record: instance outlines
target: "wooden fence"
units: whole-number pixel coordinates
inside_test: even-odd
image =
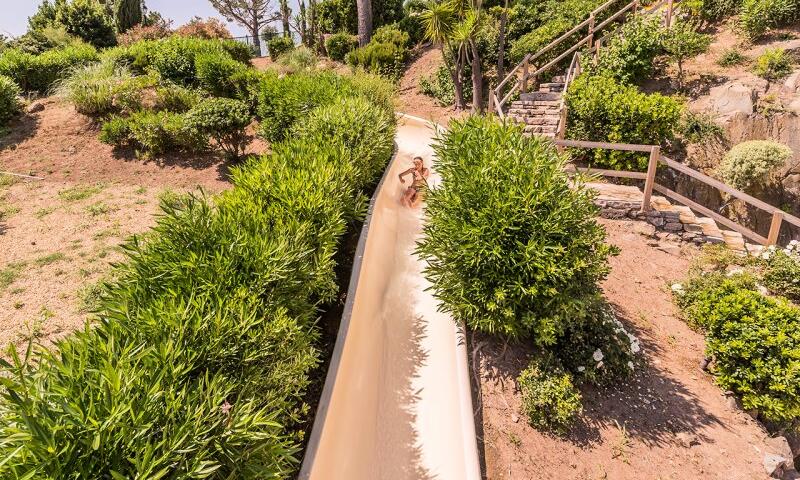
[[[556,146],[589,149],[601,149],[649,153],[648,172],[618,171],[575,167],[576,170],[608,177],[626,178],[644,181],[642,212],[651,209],[651,198],[654,191],[690,208],[714,220],[719,224],[739,233],[745,237],[762,245],[777,245],[781,228],[784,222],[800,228],[800,218],[795,216],[739,190],[733,188],[711,177],[662,155],[659,145],[645,145],[625,144],[555,139]],[[690,177],[772,215],[771,225],[767,238],[708,208],[656,182],[656,174],[659,166],[665,166]]]

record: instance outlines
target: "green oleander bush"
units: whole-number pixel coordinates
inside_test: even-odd
[[[569,107],[568,139],[602,141],[620,143],[662,145],[673,139],[680,123],[684,108],[681,103],[674,99],[660,94],[647,94],[640,92],[635,86],[623,85],[606,75],[582,75],[573,82],[566,96],[566,101]],[[645,154],[619,151],[593,150],[589,160],[592,164],[602,168],[643,171],[647,169],[649,157]]]
[[[244,152],[249,140],[246,129],[251,122],[251,117],[248,105],[238,100],[223,98],[210,98],[202,100],[187,113],[185,118],[186,128],[190,131],[197,132],[201,135],[211,138],[216,144],[229,158],[238,159]]]
[[[46,93],[59,81],[70,75],[75,68],[93,63],[98,60],[98,52],[94,47],[84,44],[51,50],[38,55],[29,54],[16,49],[7,49],[0,54],[0,74],[12,78],[25,92],[33,92]]]
[[[237,86],[235,83],[236,78],[249,68],[248,67],[229,56],[210,52],[197,55],[195,59],[195,69],[198,85],[210,93],[211,95],[232,98],[237,95]]]
[[[260,135],[272,142],[284,140],[289,130],[299,119],[305,118],[314,108],[332,103],[334,99],[353,96],[363,97],[380,106],[384,111],[393,112],[393,103],[392,99],[394,88],[387,82],[372,75],[358,74],[348,77],[340,76],[328,71],[322,71],[298,75],[279,76],[273,72],[263,74],[261,78],[257,114],[261,122]]]
[[[283,36],[277,36],[267,41],[268,50],[270,57],[273,61],[277,61],[282,55],[294,49],[295,47],[293,40],[291,38]]]
[[[548,357],[541,360],[532,360],[526,369],[521,372],[517,379],[522,398],[522,412],[532,427],[543,430],[560,434],[564,434],[575,422],[577,418],[582,412],[582,398],[580,393],[573,383],[572,376],[561,367],[555,359]]]
[[[788,146],[768,140],[754,140],[740,143],[732,148],[724,157],[718,168],[718,174],[723,181],[735,188],[747,190],[754,187],[768,185],[775,182],[775,175],[794,155],[792,151]]]
[[[357,37],[345,32],[340,32],[329,37],[325,42],[325,48],[328,55],[331,59],[338,61],[344,61],[346,55],[350,52],[358,47],[358,41]]]
[[[373,40],[365,46],[352,51],[346,55],[346,62],[351,66],[355,68],[362,68],[368,72],[384,76],[391,79],[398,79],[402,73],[403,67],[408,58],[408,49],[396,43],[387,42],[380,43]]]
[[[574,186],[563,171],[564,159],[551,144],[537,137],[525,138],[519,126],[496,122],[490,118],[473,117],[451,124],[450,130],[438,139],[434,147],[438,159],[437,172],[442,176],[442,186],[430,190],[427,195],[427,222],[418,252],[427,264],[425,274],[432,284],[434,294],[442,303],[442,308],[469,328],[509,338],[525,338],[540,346],[554,345],[575,319],[588,316],[598,294],[597,284],[609,271],[608,258],[617,251],[605,243],[605,232],[595,219],[597,210],[593,203],[593,193],[579,181]]]
[[[6,76],[0,75],[0,128],[12,118],[21,112],[22,106],[20,100],[21,90],[12,79]]]
[[[98,322],[58,342],[54,349],[36,349],[21,357],[12,347],[9,362],[1,361],[0,434],[5,440],[0,446],[0,478],[24,478],[34,472],[43,478],[289,478],[295,476],[311,410],[305,402],[322,358],[317,317],[319,305],[334,301],[338,293],[334,259],[348,223],[364,213],[364,194],[356,183],[375,184],[360,169],[369,167],[377,175],[377,156],[390,151],[394,135],[393,116],[387,117],[384,104],[371,111],[360,103],[364,98],[381,98],[372,92],[368,80],[356,88],[365,88],[358,101],[341,105],[341,114],[369,121],[391,119],[392,123],[376,138],[360,138],[376,150],[376,158],[366,162],[359,157],[368,149],[350,134],[350,123],[343,132],[326,124],[324,118],[337,118],[334,102],[324,112],[308,112],[322,131],[307,126],[288,141],[272,145],[272,154],[232,167],[232,188],[210,199],[200,193],[184,197],[180,202],[162,202],[163,213],[146,237],[135,237],[124,246],[128,259],[118,266],[112,280],[105,284],[95,314]],[[106,123],[104,131],[110,137],[134,135],[139,125],[119,116]],[[161,123],[181,116],[159,114]]]

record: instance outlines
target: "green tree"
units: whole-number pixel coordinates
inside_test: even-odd
[[[229,21],[234,22],[246,28],[252,36],[255,50],[260,51],[261,47],[260,34],[262,28],[271,23],[277,19],[272,10],[272,4],[271,0],[209,0],[213,7]]]
[[[116,0],[114,7],[114,15],[118,34],[119,33],[124,33],[132,27],[141,23],[143,19],[142,2],[141,0]]]
[[[56,22],[62,25],[69,34],[76,36],[97,47],[108,47],[116,44],[116,36],[113,21],[104,5],[95,0],[74,0],[70,2],[56,2]]]
[[[664,37],[662,46],[664,50],[671,59],[677,63],[678,71],[678,86],[679,90],[683,89],[684,74],[683,67],[683,62],[688,59],[700,54],[706,52],[711,42],[711,37],[697,31],[697,25],[692,22],[686,21],[677,21],[668,31]]]

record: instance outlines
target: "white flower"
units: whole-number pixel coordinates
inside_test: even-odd
[[[595,361],[598,362],[602,361],[603,357],[604,358],[603,354],[600,349],[597,349],[593,354],[592,356]]]
[[[800,241],[796,240],[792,240],[789,244],[789,245],[794,246],[800,245]]]
[[[767,252],[762,253],[761,258],[765,260],[769,260],[771,256],[771,254],[769,251],[765,251]]]
[[[769,293],[768,289],[765,286],[761,285],[756,285],[757,289],[759,293],[765,296],[767,296]]]
[[[638,340],[636,341],[631,343],[630,348],[631,346],[631,352],[634,354],[636,354],[640,352],[641,348],[639,343]]]
[[[628,366],[630,370],[634,370],[634,365],[632,361],[629,361],[628,364]]]
[[[685,291],[684,290],[683,285],[679,283],[676,283],[671,286],[671,289],[674,293],[681,294]]]
[[[580,366],[577,368],[578,372],[584,372],[586,369],[586,367],[584,366]]]
[[[738,275],[744,273],[743,269],[737,268],[738,269],[733,269],[727,272],[726,276],[730,277],[736,275]]]
[[[770,245],[768,248],[768,250],[773,252],[776,251],[777,247],[774,245]]]

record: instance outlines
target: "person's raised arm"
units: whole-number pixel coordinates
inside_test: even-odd
[[[415,169],[414,168],[410,168],[398,175],[398,177],[401,183],[405,183],[404,178],[407,175],[413,173]]]

